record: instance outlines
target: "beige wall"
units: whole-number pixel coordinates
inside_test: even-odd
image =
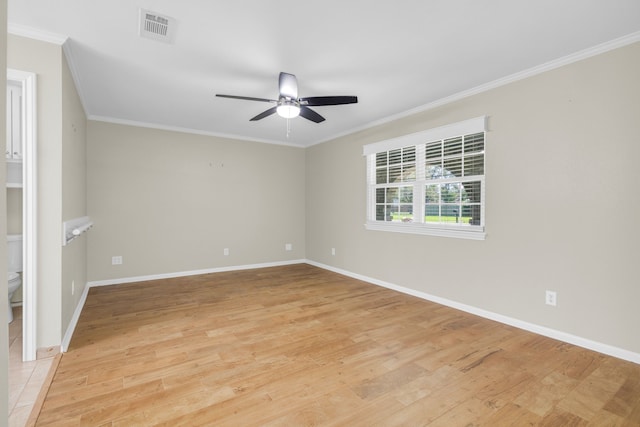
[[[22,234],[22,215],[23,211],[22,206],[22,188],[7,188],[6,192],[7,214],[6,218],[7,222],[7,234]],[[12,299],[12,303],[22,303],[22,286],[20,286],[13,295]]]
[[[22,234],[22,188],[6,188],[7,206],[7,234]]]
[[[70,75],[63,52],[62,46],[9,34],[7,52],[7,62],[9,68],[36,73],[37,77],[37,110],[38,226],[37,334],[36,347],[41,348],[59,345],[70,320],[86,280],[86,255],[84,237],[74,242],[76,246],[70,246],[63,251],[61,243],[61,221],[84,215],[86,210],[85,171],[85,122],[84,113]],[[76,292],[71,296],[71,282],[76,279]]]
[[[90,281],[95,281],[184,272],[205,269],[295,260],[305,258],[305,223],[304,184],[305,153],[303,149],[99,122],[89,120],[87,132],[88,141],[87,186],[88,212],[96,224],[88,234],[88,275]],[[111,265],[112,256],[123,256],[123,265]],[[293,244],[293,251],[285,251],[285,243]],[[223,248],[230,248],[230,256],[223,256]]]
[[[0,352],[0,425],[8,419],[8,346],[2,346]],[[6,81],[6,50],[7,42],[6,38],[7,16],[7,4],[6,0],[0,0],[0,80]],[[7,208],[6,203],[6,163],[3,159],[0,163],[0,212],[5,212]],[[0,320],[8,318],[7,305],[8,292],[0,292]],[[4,322],[0,322],[0,342],[8,343],[8,325]],[[5,129],[6,113],[6,106],[3,101],[0,106],[0,129]],[[0,221],[0,239],[6,242],[7,226],[5,221]],[[7,268],[6,263],[0,261],[0,277],[5,277]],[[0,246],[0,260],[7,259],[6,248],[4,244]],[[0,93],[5,100],[6,92],[6,85],[2,85]],[[6,133],[2,132],[3,138],[2,147],[5,143]]]
[[[609,345],[640,353],[640,311],[637,306],[640,296],[636,268],[640,235],[640,200],[638,196],[640,145],[640,43],[628,46],[406,118],[307,149],[307,202],[307,258],[321,263]],[[486,160],[486,241],[475,241],[364,230],[366,216],[364,144],[480,116],[489,115]],[[544,304],[545,289],[558,291],[558,305],[554,308]],[[331,247],[336,247],[336,256],[330,256]]]
[[[61,228],[61,103],[61,76],[62,50],[61,46],[8,34],[7,61],[8,67],[37,74],[36,90],[37,116],[38,220],[38,239],[37,328],[36,347],[45,347],[59,344],[61,340],[60,326]]]
[[[62,64],[62,185],[62,221],[87,216],[86,203],[86,126],[87,120],[67,63],[65,55]],[[64,336],[81,297],[87,281],[86,266],[87,261],[86,234],[83,234],[62,248],[61,311],[61,335]]]

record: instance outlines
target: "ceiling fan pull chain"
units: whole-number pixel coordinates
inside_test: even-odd
[[[287,139],[289,138],[291,131],[290,124],[290,120],[288,117],[286,120],[287,124],[287,128],[286,135]]]

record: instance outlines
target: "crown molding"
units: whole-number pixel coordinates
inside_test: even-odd
[[[594,46],[539,65],[475,87],[434,101],[415,108],[374,121],[333,136],[308,145],[310,146],[326,142],[346,136],[407,117],[461,100],[465,98],[491,90],[521,80],[577,62],[619,48],[638,42],[640,42],[640,31],[638,31]]]
[[[186,128],[174,126],[169,126],[156,123],[145,122],[133,120],[124,119],[108,116],[92,115],[88,115],[87,118],[89,120],[127,126],[146,128],[157,130],[174,132],[197,135],[207,136],[226,139],[236,140],[246,142],[254,142],[277,145],[287,146],[297,148],[305,148],[304,145],[279,141],[274,140],[246,137],[223,133]]]
[[[50,32],[44,31],[31,27],[19,24],[12,23],[8,23],[7,28],[7,33],[24,37],[59,45],[64,45],[68,38],[70,37]]]

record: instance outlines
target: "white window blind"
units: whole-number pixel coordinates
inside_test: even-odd
[[[476,239],[484,239],[485,161],[485,143],[486,117],[481,117],[365,146],[363,151],[367,159],[368,212],[366,225],[368,229]]]

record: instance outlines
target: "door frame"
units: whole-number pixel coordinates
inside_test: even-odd
[[[22,87],[22,112],[23,120],[22,124],[23,188],[23,270],[22,278],[23,298],[23,361],[31,361],[36,360],[37,354],[37,233],[37,164],[36,77],[35,73],[7,68],[7,80],[20,83]]]

